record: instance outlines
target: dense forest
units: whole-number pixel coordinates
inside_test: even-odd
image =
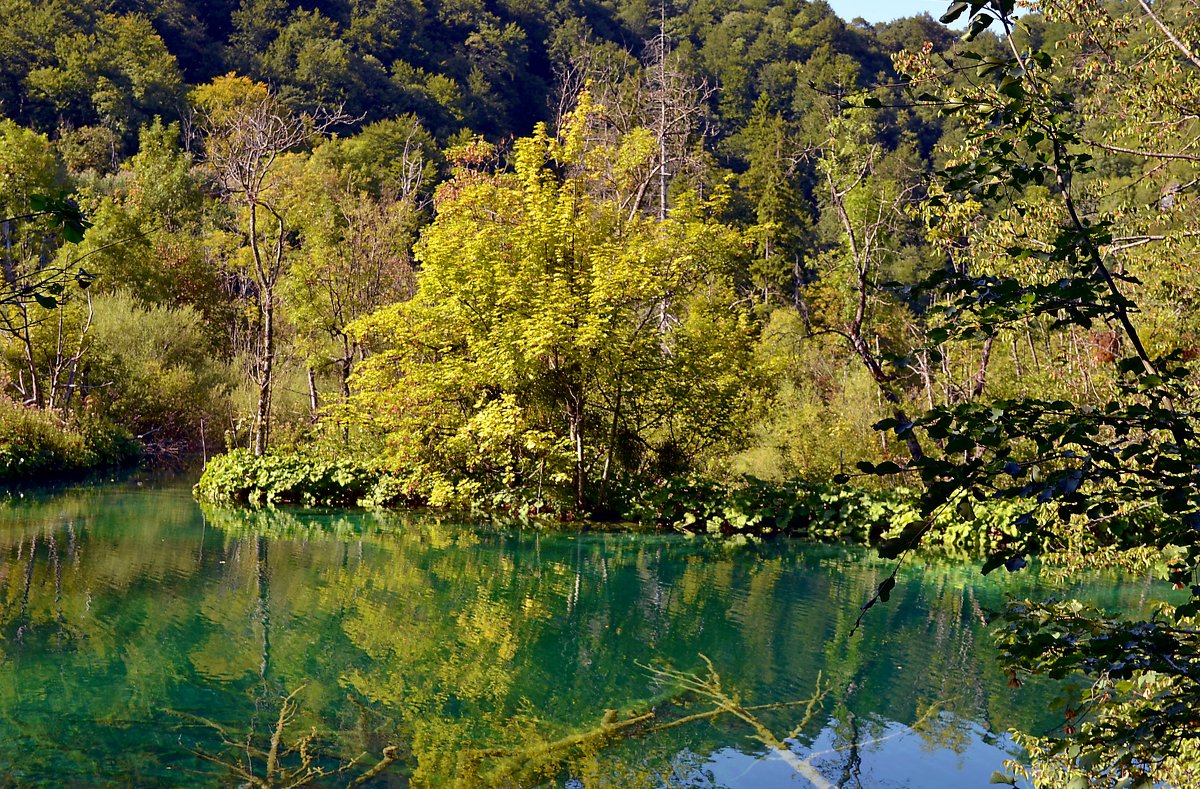
[[[237,501],[477,507],[524,517],[626,520],[745,538],[779,533],[869,541],[900,562],[920,542],[984,552],[986,570],[1023,568],[1031,557],[1152,569],[1186,590],[1200,561],[1196,379],[1187,367],[1200,346],[1195,265],[1200,22],[1185,2],[1042,0],[1019,12],[1008,0],[953,3],[941,23],[926,15],[883,24],[841,21],[825,2],[609,3],[220,0],[0,0],[0,206],[5,286],[0,302],[4,395],[0,407],[0,468],[10,480],[223,451],[199,485],[203,497]],[[1029,743],[1040,782],[1194,780],[1196,661],[1195,600],[1168,617],[1130,621],[1056,604],[1020,603],[999,636],[1012,674],[1082,672],[1096,680],[1086,703],[1065,710],[1064,731],[1088,708],[1082,751]],[[863,608],[888,602],[894,572]]]
[[[421,271],[426,296],[442,276],[456,290],[495,264],[480,257],[471,271],[445,271],[477,205],[515,199],[520,179],[551,163],[587,194],[578,219],[593,230],[594,255],[607,255],[610,240],[642,270],[614,271],[613,287],[626,291],[622,313],[605,316],[577,353],[602,366],[579,371],[578,396],[591,402],[575,419],[588,437],[573,452],[616,473],[718,468],[778,477],[829,473],[871,452],[872,388],[836,342],[794,347],[793,339],[840,320],[848,284],[838,257],[844,231],[828,186],[910,202],[946,125],[934,113],[841,114],[841,98],[869,84],[896,79],[891,52],[949,47],[955,36],[925,16],[876,27],[844,23],[823,3],[737,9],[538,6],[237,3],[62,4],[18,2],[4,8],[2,87],[6,278],[13,297],[6,316],[6,422],[38,445],[48,467],[92,464],[139,447],[151,455],[312,442],[318,415],[377,413],[375,405],[336,410],[387,385],[362,386],[385,357],[359,367],[375,351],[396,345],[378,310],[411,299]],[[400,460],[462,465],[545,464],[547,448],[564,438],[553,414],[524,415],[511,440],[542,445],[522,458],[485,457],[466,446],[393,448]],[[908,278],[939,264],[913,218],[894,215],[873,232],[868,255]],[[583,293],[560,314],[533,314],[555,298],[516,270],[512,286],[530,285],[517,332],[592,316],[585,299],[618,299],[618,291]],[[497,379],[502,370],[479,368],[454,396],[462,403],[497,385],[512,397],[531,395]],[[65,200],[90,227],[81,244],[62,231],[62,216],[35,211]],[[494,428],[412,410],[417,424],[468,433]],[[535,381],[553,411],[561,382]],[[459,188],[484,174],[496,179],[486,193]],[[565,157],[558,138],[569,133],[586,149]],[[400,431],[399,425],[372,425],[363,440]],[[503,304],[486,321],[514,319],[516,305]],[[543,196],[564,209],[565,180]],[[692,246],[687,263],[665,258],[680,244]],[[535,340],[514,351],[524,363],[539,352]],[[342,443],[361,434],[345,425],[331,431]],[[636,325],[647,310],[659,310],[658,325]],[[13,458],[8,474],[37,471]],[[813,429],[841,412],[834,432]],[[556,457],[542,478],[565,473]],[[90,288],[68,290],[83,270]],[[577,506],[604,495],[580,490]],[[470,321],[470,317],[426,314],[440,321]],[[613,356],[629,340],[629,358]]]

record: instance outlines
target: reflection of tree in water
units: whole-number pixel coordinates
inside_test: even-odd
[[[323,604],[343,610],[341,629],[371,659],[341,677],[370,705],[398,718],[398,726],[411,734],[413,784],[435,784],[464,773],[463,756],[487,742],[498,752],[570,740],[588,725],[585,701],[564,709],[555,697],[589,699],[592,710],[626,694],[612,676],[629,673],[613,659],[633,641],[644,648],[642,660],[654,659],[660,648],[669,655],[707,635],[737,687],[781,681],[796,687],[811,680],[818,665],[834,666],[833,749],[821,757],[826,772],[852,784],[860,770],[863,750],[889,736],[883,719],[865,712],[847,688],[863,686],[869,700],[890,696],[907,720],[916,720],[921,737],[950,746],[965,735],[955,717],[938,718],[937,707],[893,688],[897,662],[961,683],[984,686],[968,621],[961,614],[971,586],[952,576],[926,592],[914,583],[909,591],[931,603],[928,632],[942,654],[936,666],[914,654],[869,655],[851,635],[861,593],[878,581],[868,577],[855,584],[829,584],[834,572],[808,576],[795,570],[793,556],[767,556],[756,563],[731,561],[727,555],[697,555],[674,566],[663,563],[664,544],[651,541],[560,541],[558,552],[544,550],[539,536],[512,535],[486,540],[452,525],[414,519],[395,529],[334,521],[332,531],[383,547],[388,560],[347,564],[344,553],[320,569]],[[668,765],[689,747],[710,753],[739,738],[753,744],[755,736],[726,729],[671,740],[674,753],[662,752],[660,765]],[[302,517],[252,515],[272,533],[297,537],[315,528]],[[789,607],[794,585],[827,585],[825,606],[798,611]],[[871,625],[884,631],[912,627],[911,614],[896,606]],[[553,687],[555,694],[526,697],[536,687]],[[524,560],[518,546],[523,538],[532,542]],[[657,749],[651,742],[638,742],[642,754]],[[235,533],[253,533],[245,520]],[[623,709],[643,709],[631,701]]]
[[[81,635],[81,629],[70,623],[68,614],[63,605],[63,562],[73,562],[76,557],[76,545],[73,526],[68,523],[63,529],[66,533],[65,558],[60,547],[61,535],[52,530],[40,530],[21,535],[16,541],[0,549],[8,554],[0,562],[0,633],[4,634],[0,645],[9,644],[19,647],[29,644],[32,648],[64,648]],[[54,588],[47,608],[43,611],[38,604],[31,608],[31,594],[34,590],[35,570],[39,564],[39,557],[45,581]]]
[[[712,662],[701,654],[706,670],[702,673],[650,666],[649,673],[665,687],[659,698],[629,710],[605,709],[596,724],[550,738],[540,726],[525,727],[522,740],[498,746],[467,742],[459,743],[451,773],[425,776],[412,782],[418,786],[491,787],[532,787],[567,773],[586,775],[595,770],[597,757],[617,742],[633,738],[652,740],[664,732],[729,716],[748,728],[754,738],[819,789],[834,787],[811,765],[811,760],[797,756],[788,743],[810,725],[821,708],[828,689],[820,685],[809,699],[750,705],[742,704],[738,691],[726,687]],[[356,787],[385,776],[408,750],[397,742],[385,746],[379,759],[373,762],[366,753],[333,767],[315,727],[296,736],[287,730],[297,717],[300,688],[282,699],[273,728],[261,734],[254,730],[235,738],[224,726],[195,715],[179,715],[191,723],[217,732],[223,747],[217,752],[192,749],[199,758],[225,768],[234,778],[259,789],[281,789],[325,785],[338,776],[348,780],[346,787]],[[759,716],[768,710],[798,710],[798,721],[787,735],[778,736]],[[643,777],[661,777],[650,770]]]
[[[325,785],[340,777],[347,789],[370,783],[386,773],[402,754],[398,745],[389,745],[383,748],[381,757],[371,765],[365,754],[342,763],[330,755],[327,746],[314,727],[295,736],[287,729],[295,721],[299,708],[297,699],[302,687],[284,697],[279,704],[277,717],[264,738],[257,736],[256,726],[236,740],[225,727],[201,716],[183,713],[175,713],[190,724],[210,730],[219,736],[222,747],[217,751],[188,746],[189,751],[201,759],[222,768],[244,785],[261,789],[297,789],[304,787]]]
[[[587,787],[692,787],[705,777],[701,764],[688,764],[663,737],[674,730],[729,718],[815,789],[861,786],[861,776],[851,768],[834,781],[825,776],[816,764],[846,750],[847,765],[857,764],[859,747],[870,747],[895,734],[871,737],[829,750],[800,755],[792,745],[818,717],[830,690],[821,680],[810,698],[749,705],[742,702],[739,690],[727,687],[712,662],[702,654],[703,671],[688,672],[657,666],[645,667],[663,689],[657,698],[623,710],[605,709],[593,725],[554,735],[535,718],[526,721],[520,738],[501,745],[459,742],[449,773],[410,776],[402,764],[412,744],[389,743],[376,760],[365,753],[339,764],[321,749],[330,739],[320,737],[315,727],[296,736],[287,730],[296,717],[298,689],[282,699],[273,729],[236,738],[216,723],[190,715],[191,722],[218,731],[223,747],[219,752],[194,751],[200,758],[222,767],[246,785],[266,789],[332,785],[337,778],[350,788],[401,773],[415,786],[447,786],[463,789],[486,787],[536,787],[570,774]],[[608,750],[631,739],[639,741],[637,760],[606,759]],[[788,712],[791,719],[787,733],[776,732],[762,717],[769,712]],[[933,707],[917,726],[937,718]]]
[[[211,783],[215,766],[202,764],[182,746],[230,761],[227,739],[268,752],[283,698],[302,685],[281,744],[280,769],[297,770],[303,737],[314,768],[331,771],[355,760],[353,770],[323,780],[340,786],[383,760],[387,746],[399,747],[382,780],[415,786],[444,784],[448,777],[564,769],[590,786],[706,785],[703,765],[723,748],[761,754],[766,748],[750,725],[733,715],[647,734],[647,729],[705,709],[698,697],[630,666],[676,660],[686,668],[702,650],[746,703],[810,697],[822,666],[830,689],[820,715],[792,741],[785,736],[797,721],[786,708],[752,713],[803,759],[819,735],[832,750],[813,761],[829,779],[853,781],[860,761],[890,720],[918,721],[930,702],[968,684],[981,690],[948,708],[967,719],[1016,720],[979,668],[992,663],[986,640],[974,638],[973,568],[939,564],[894,592],[905,604],[873,611],[867,634],[883,646],[849,635],[858,606],[885,567],[836,552],[763,549],[753,556],[648,536],[569,536],[507,531],[484,532],[425,517],[209,511],[207,526],[187,499],[104,500],[89,493],[0,512],[0,658],[22,651],[0,674],[0,756],[33,774],[84,776],[99,763],[133,783],[155,783],[164,773],[145,777],[148,755]],[[601,737],[603,748],[584,748],[576,738],[651,710],[655,720],[627,727],[641,736]],[[931,743],[952,745],[963,727],[934,720],[917,732]],[[492,750],[471,769],[464,755]],[[252,770],[261,775],[266,760],[257,755]],[[202,716],[218,729],[185,716]]]

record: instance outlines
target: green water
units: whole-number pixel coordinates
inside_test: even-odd
[[[864,552],[798,545],[734,552],[666,536],[560,535],[472,527],[426,517],[201,511],[183,484],[144,484],[80,489],[22,498],[0,506],[0,784],[22,786],[209,786],[242,784],[237,768],[263,776],[270,739],[285,695],[297,691],[291,718],[282,729],[279,765],[304,777],[297,739],[307,736],[308,770],[333,770],[358,757],[352,768],[315,785],[343,786],[376,763],[388,744],[397,758],[369,786],[442,786],[475,774],[475,785],[548,784],[574,786],[809,786],[796,761],[838,786],[889,787],[981,786],[1013,749],[1003,731],[1050,726],[1047,687],[1011,690],[998,670],[981,617],[1008,593],[1040,593],[1053,583],[1028,573],[982,578],[972,566],[918,559],[904,574],[890,604],[872,610],[861,633],[850,633],[865,594],[888,570]],[[528,770],[504,772],[516,754],[596,726],[609,708],[618,720],[653,707],[659,722],[712,708],[704,698],[680,692],[653,667],[706,674],[702,654],[710,659],[725,691],[745,707],[811,698],[821,681],[829,690],[803,726],[804,706],[759,711],[754,716],[790,749],[787,758],[765,746],[749,724],[727,715],[593,747],[568,749]],[[1095,577],[1071,588],[1102,604],[1135,603],[1158,589],[1149,582]]]

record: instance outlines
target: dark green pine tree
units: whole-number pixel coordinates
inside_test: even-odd
[[[788,121],[772,109],[770,99],[764,95],[755,102],[746,126],[736,137],[747,167],[738,180],[754,210],[754,223],[750,231],[757,250],[749,273],[755,290],[765,302],[776,300],[798,303],[803,274],[804,253],[813,225],[808,203],[799,185],[799,152],[796,138]]]

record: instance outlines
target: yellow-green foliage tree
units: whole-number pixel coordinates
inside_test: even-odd
[[[591,108],[586,98],[557,138],[541,127],[514,145],[512,171],[489,169],[495,151],[480,141],[453,151],[454,175],[437,193],[437,215],[416,249],[421,271],[414,300],[381,310],[350,329],[374,351],[356,371],[356,397],[347,413],[386,436],[389,462],[397,469],[417,473],[435,502],[443,503],[503,489],[562,495],[575,510],[601,511],[610,503],[612,483],[624,474],[679,472],[741,441],[748,422],[748,393],[758,385],[752,365],[753,325],[733,293],[729,272],[745,247],[739,233],[706,218],[712,204],[682,201],[665,222],[626,212],[615,199],[595,196],[596,167],[624,156],[647,155],[634,139],[630,152],[587,147],[584,131]]]

